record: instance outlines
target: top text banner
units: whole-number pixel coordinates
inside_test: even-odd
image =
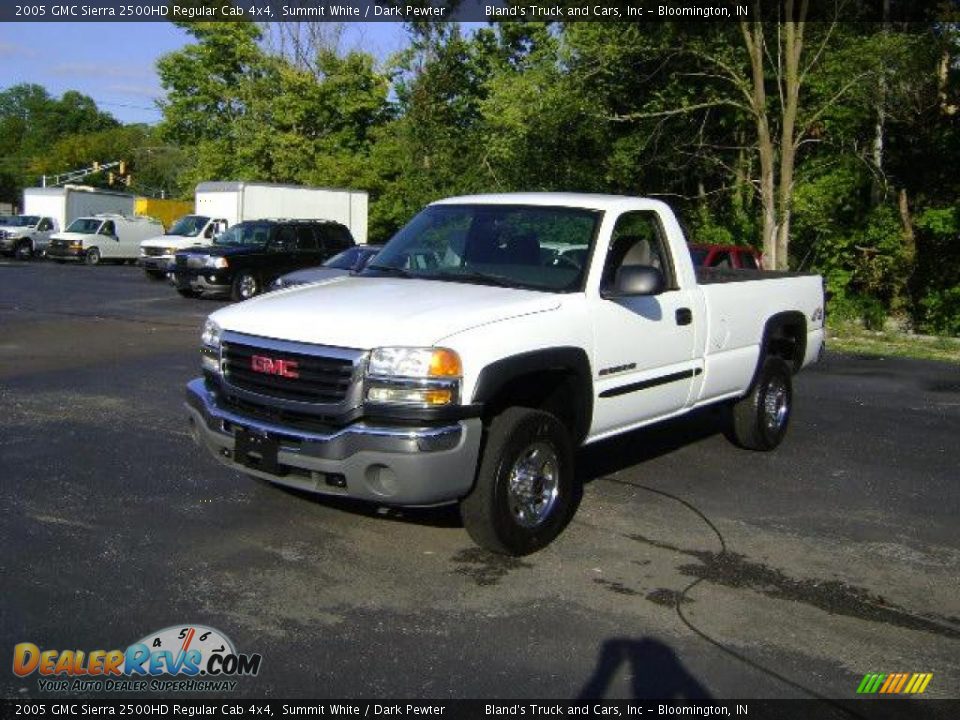
[[[793,19],[820,22],[888,22],[893,25],[904,22],[960,21],[960,0],[904,0],[888,3],[885,17],[883,0],[718,0],[633,0],[629,2],[586,0],[532,2],[508,0],[227,0],[183,0],[152,2],[148,0],[86,0],[78,3],[67,0],[4,0],[0,5],[0,22],[142,22],[146,21],[167,22],[247,21],[266,22],[489,22],[508,21],[569,22],[573,21],[622,22],[789,20],[788,13],[793,12]]]

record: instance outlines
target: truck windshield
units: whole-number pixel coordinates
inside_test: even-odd
[[[214,244],[220,246],[250,246],[261,247],[265,246],[271,235],[272,225],[268,223],[256,222],[242,222],[233,226],[214,239]]]
[[[69,225],[66,232],[70,232],[86,234],[95,234],[101,226],[102,221],[90,218],[79,218]]]
[[[175,235],[189,237],[195,237],[202,231],[209,221],[210,217],[189,215],[181,218],[175,222],[171,228],[167,231],[166,235]]]
[[[372,248],[368,247],[355,246],[344,251],[336,255],[323,263],[324,267],[347,270],[358,270],[363,268],[379,252],[380,248],[376,247]]]
[[[599,211],[565,207],[507,205],[443,205],[429,206],[401,229],[367,267],[363,275],[389,275],[468,283],[476,283],[555,292],[569,292],[582,290],[590,250],[602,215]]]
[[[13,227],[32,227],[38,224],[40,220],[40,216],[29,216],[24,215],[20,216],[13,216],[6,218],[4,224]]]

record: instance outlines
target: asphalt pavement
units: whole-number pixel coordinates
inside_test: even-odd
[[[83,267],[0,261],[0,578],[0,668],[16,642],[32,642],[43,648],[119,648],[162,628],[195,622],[219,629],[243,652],[263,655],[259,676],[241,679],[231,697],[536,698],[853,698],[865,673],[933,672],[924,698],[960,698],[960,367],[902,359],[835,356],[796,377],[793,425],[782,447],[767,455],[738,450],[725,439],[720,414],[710,411],[588,447],[577,456],[585,491],[579,512],[560,540],[533,556],[510,560],[473,547],[453,509],[403,512],[294,493],[228,470],[195,448],[187,432],[182,386],[199,372],[198,338],[203,318],[224,303],[184,298],[130,266]],[[23,679],[1,670],[2,697],[44,697],[34,676]]]

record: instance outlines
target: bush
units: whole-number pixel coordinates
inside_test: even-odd
[[[832,320],[843,322],[855,322],[863,325],[867,330],[883,330],[887,316],[887,310],[881,301],[871,296],[861,295],[850,295],[839,293],[830,298],[827,307],[828,317]]]
[[[925,332],[932,334],[960,336],[960,287],[953,287],[948,289],[933,291],[928,294],[921,300],[920,304],[923,310],[922,314],[921,329]]]

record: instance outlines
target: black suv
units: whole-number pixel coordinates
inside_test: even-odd
[[[239,222],[216,238],[211,246],[198,247],[176,253],[174,281],[178,292],[185,297],[228,294],[235,300],[243,300],[255,296],[280,275],[302,268],[315,266],[355,244],[349,229],[337,222],[317,220],[265,220]]]

